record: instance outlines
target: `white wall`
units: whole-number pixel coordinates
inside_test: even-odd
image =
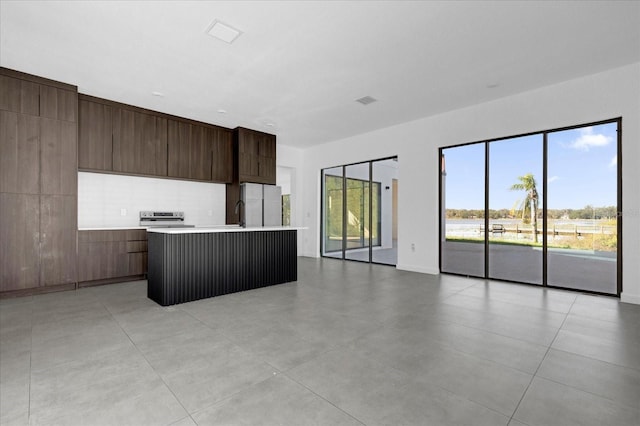
[[[399,167],[399,239],[398,268],[434,274],[438,273],[438,147],[520,134],[622,117],[623,225],[623,301],[640,303],[640,192],[637,185],[640,180],[640,63],[538,89],[487,103],[418,120],[307,149],[303,154],[300,192],[302,196],[302,225],[309,227],[300,253],[307,256],[319,257],[320,189],[320,170],[326,167],[397,155]],[[415,244],[415,251],[411,250],[411,243]]]
[[[291,221],[291,226],[302,226],[305,221],[304,214],[302,193],[304,193],[303,186],[303,180],[304,160],[303,151],[299,149],[287,146],[277,145],[276,159],[278,168],[286,168],[289,175],[288,185],[290,185]],[[310,230],[303,229],[298,231],[298,255],[302,255],[304,245],[308,243]]]
[[[226,188],[224,184],[219,184],[178,180],[127,176],[108,174],[79,172],[78,177],[78,228],[123,227],[139,225],[139,214],[140,210],[165,211],[185,211],[185,223],[200,226],[223,225],[225,221]],[[126,209],[126,216],[121,216],[121,209]]]

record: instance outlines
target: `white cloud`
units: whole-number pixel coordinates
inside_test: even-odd
[[[559,176],[554,176],[550,177],[547,181],[547,183],[551,183],[559,179]]]
[[[611,160],[609,163],[609,167],[611,168],[615,168],[616,167],[618,163],[617,159],[617,155],[615,155]]]
[[[612,141],[612,137],[601,134],[593,134],[593,127],[587,127],[580,129],[580,136],[569,144],[571,147],[577,149],[587,151],[592,147],[599,147],[609,145]]]

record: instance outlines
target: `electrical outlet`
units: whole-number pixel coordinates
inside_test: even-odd
[[[412,252],[415,252],[415,243],[413,243],[412,242],[411,247]]]
[[[127,211],[126,208],[121,208],[120,211],[121,216],[125,216],[127,215]]]
[[[207,212],[208,216],[212,216],[213,215],[213,211],[212,210],[208,210]]]

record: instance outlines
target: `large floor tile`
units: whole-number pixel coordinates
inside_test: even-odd
[[[341,409],[366,424],[373,424],[392,413],[393,405],[390,401],[401,401],[402,389],[407,383],[409,376],[397,370],[391,368],[371,359],[360,355],[353,351],[340,349],[328,352],[317,358],[287,372],[288,376]]]
[[[483,284],[479,284],[460,292],[460,294],[475,297],[506,302],[521,306],[552,311],[562,313],[568,313],[577,297],[575,293],[544,289],[531,286],[493,282]]]
[[[540,378],[535,378],[527,392],[514,416],[515,419],[531,426],[540,426],[559,425],[568,426],[572,425],[589,426],[615,425],[620,426],[637,426],[640,422],[640,411],[617,404],[609,400],[577,389]]]
[[[401,390],[392,399],[387,402],[387,411],[382,417],[366,424],[385,426],[405,425],[410,426],[436,425],[441,426],[494,426],[507,425],[509,418],[483,406],[463,398],[436,386],[425,383],[411,382]]]
[[[227,339],[219,333],[209,330],[199,330],[195,332],[171,336],[164,339],[141,343],[139,346],[145,357],[174,393],[190,414],[209,406],[273,375],[277,372],[274,368],[249,353]]]
[[[600,360],[621,366],[640,370],[640,344],[633,342],[623,342],[616,340],[610,340],[567,331],[561,330],[553,343],[552,348]]]
[[[267,426],[272,425],[361,425],[363,424],[325,400],[283,375],[278,375],[256,384],[233,396],[213,406],[194,414],[193,417],[199,426],[208,425],[263,425]]]
[[[282,327],[279,323],[271,324],[267,323],[249,324],[244,327],[239,326],[232,329],[226,329],[223,334],[244,349],[281,371],[285,371],[312,359],[329,349],[330,345],[317,342],[310,342],[303,339],[301,335],[287,327]]]
[[[92,356],[132,347],[131,341],[119,326],[111,318],[87,323],[82,329],[82,323],[67,322],[64,326],[57,328],[62,322],[47,324],[41,327],[34,327],[32,340],[31,361],[31,371],[45,369],[72,361],[85,359]]]
[[[29,414],[30,385],[30,378],[27,374],[25,377],[13,378],[0,381],[0,425],[24,425],[28,424]]]
[[[45,424],[62,424],[75,425],[98,424],[123,424],[140,425],[169,424],[188,415],[171,392],[135,348],[127,348],[122,350],[67,363],[61,366],[35,372],[32,374],[30,421],[32,425]]]
[[[136,310],[132,312],[117,314],[114,313],[114,318],[134,343],[163,338],[181,333],[187,330],[203,329],[207,327],[200,321],[178,308],[174,307],[163,307],[158,306],[149,308]]]
[[[632,343],[640,345],[640,327],[638,327],[640,321],[630,322],[620,321],[614,322],[570,313],[563,324],[562,330],[606,340],[611,340],[623,343]]]
[[[640,401],[640,370],[622,367],[612,364],[562,351],[551,349],[545,358],[537,374],[538,376],[576,388],[611,400],[617,403],[626,405],[632,408],[637,408]]]
[[[587,295],[579,295],[576,299],[575,303],[571,310],[571,313],[577,315],[605,321],[609,321],[620,324],[637,324],[640,320],[640,306],[635,304],[623,303],[619,299],[610,297],[602,297]]]
[[[490,309],[484,311],[480,310],[467,309],[450,304],[446,301],[430,308],[429,315],[433,318],[487,331],[493,333],[549,347],[555,337],[563,321],[558,321],[557,325],[543,318],[549,314],[563,316],[565,315],[539,310],[540,316],[535,319],[522,319],[518,317],[495,313]]]
[[[417,380],[444,388],[460,396],[508,416],[512,415],[531,380],[531,375],[508,367],[451,350],[444,349],[436,356],[430,357],[416,369],[410,373]]]
[[[431,339],[448,346],[456,350],[528,373],[532,374],[536,371],[548,347],[521,340],[449,322],[430,319],[423,316],[408,316],[396,323],[400,333],[410,333],[427,341]]]

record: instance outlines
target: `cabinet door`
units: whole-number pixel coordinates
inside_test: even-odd
[[[73,122],[77,122],[78,93],[45,85],[40,85],[40,116],[53,119]]]
[[[212,140],[214,136],[211,128],[195,125],[191,125],[190,167],[190,178],[207,181],[211,181],[212,144]]]
[[[75,196],[57,195],[41,195],[40,200],[40,226],[41,260],[40,268],[41,272],[41,286],[73,283],[77,281],[76,264],[77,200]]]
[[[0,193],[0,291],[9,291],[39,287],[40,245],[39,238],[39,196],[30,194]]]
[[[237,132],[239,155],[238,161],[239,175],[240,182],[249,182],[275,184],[276,178],[276,143],[275,136],[261,132],[240,128]]]
[[[40,111],[39,102],[39,85],[35,83],[6,76],[0,74],[0,110],[12,111],[14,112],[38,116]]]
[[[263,134],[260,139],[259,146],[259,153],[260,157],[276,158],[276,136],[268,134]]]
[[[114,171],[137,174],[160,176],[167,176],[167,119],[160,117],[117,107],[114,111],[113,120],[113,167]]]
[[[272,184],[276,184],[276,136],[268,134],[263,134],[259,143],[259,176],[262,183]]]
[[[45,118],[40,118],[41,162],[41,194],[72,195],[77,195],[77,136],[76,123]]]
[[[267,157],[260,157],[259,162],[259,175],[261,183],[270,184],[276,184],[276,165],[275,158]]]
[[[214,182],[227,183],[231,183],[233,180],[233,146],[232,133],[219,130],[215,131],[212,149],[212,179]]]
[[[168,120],[167,126],[168,162],[168,177],[189,178],[190,176],[190,124],[185,122],[172,120]]]
[[[5,192],[29,194],[38,194],[40,190],[39,174],[40,158],[39,134],[39,117],[6,111],[0,111],[0,192]]]
[[[79,134],[78,147],[78,167],[81,169],[104,170],[109,171],[113,170],[112,164],[112,106],[80,99],[79,105],[78,136]]]
[[[247,181],[252,182],[259,174],[259,142],[254,132],[246,129],[239,129],[238,138],[239,162],[239,169],[240,181]]]

